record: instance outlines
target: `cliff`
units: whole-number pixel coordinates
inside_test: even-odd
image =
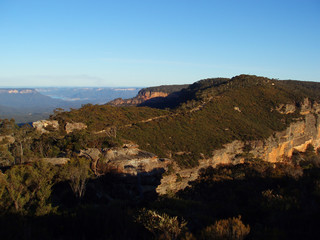
[[[237,140],[224,145],[222,149],[219,149],[212,152],[212,157],[199,160],[199,165],[196,167],[187,169],[183,169],[176,165],[174,165],[174,173],[163,177],[160,184],[157,189],[158,194],[164,194],[170,191],[176,192],[188,186],[189,181],[193,181],[197,179],[199,175],[199,170],[210,166],[215,167],[219,164],[234,164],[243,163],[247,157],[263,159],[263,160],[274,163],[284,161],[291,157],[294,151],[305,151],[308,145],[312,144],[316,150],[320,145],[320,106],[317,102],[312,104],[307,98],[302,102],[300,113],[302,116],[299,120],[289,125],[289,127],[283,131],[279,132],[275,132],[272,136],[264,140],[247,141],[245,142]],[[276,110],[281,112],[283,114],[287,114],[296,108],[295,105],[287,104]],[[283,109],[287,109],[287,111],[282,111]]]
[[[137,96],[133,98],[129,99],[126,99],[118,98],[114,100],[109,102],[108,104],[116,106],[135,106],[140,104],[144,102],[153,98],[160,98],[167,97],[168,95],[168,93],[162,92],[154,92],[148,91],[146,92],[139,92]]]
[[[161,101],[164,98],[174,93],[176,93],[189,86],[190,85],[161,85],[163,86],[151,87],[142,89],[138,92],[137,96],[133,98],[127,99],[118,98],[112,101],[108,102],[109,105],[118,106],[136,106],[142,104],[151,99],[155,100],[156,99]]]

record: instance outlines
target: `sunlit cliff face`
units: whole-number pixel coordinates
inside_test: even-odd
[[[178,191],[188,186],[190,181],[197,179],[201,168],[206,168],[210,166],[215,167],[220,164],[234,164],[243,163],[244,159],[243,154],[243,149],[246,143],[251,145],[251,150],[246,154],[250,153],[252,157],[259,158],[272,163],[280,162],[292,156],[293,151],[297,150],[298,151],[305,152],[309,144],[313,145],[315,149],[320,148],[320,105],[317,103],[310,104],[312,103],[306,98],[301,106],[300,114],[304,116],[301,120],[293,123],[285,130],[280,132],[276,132],[267,139],[248,142],[244,142],[237,140],[224,145],[225,146],[221,149],[214,150],[211,158],[199,160],[199,166],[189,169],[180,169],[177,167],[176,171],[178,171],[181,177],[181,181],[177,182],[175,174],[173,175],[166,176],[161,180],[161,184],[157,188],[157,192],[164,195],[168,191]],[[277,109],[281,114],[288,114],[297,108],[294,105],[290,106],[288,105]]]

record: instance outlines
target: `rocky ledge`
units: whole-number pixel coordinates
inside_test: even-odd
[[[139,174],[151,175],[158,171],[164,172],[168,170],[168,165],[172,163],[171,159],[158,158],[155,154],[151,153],[141,150],[136,146],[129,147],[125,146],[123,147],[119,147],[107,149],[100,150],[95,148],[91,148],[84,150],[80,151],[80,156],[86,157],[91,160],[92,164],[92,168],[95,173],[99,175],[109,172],[126,175],[130,175],[135,176]]]

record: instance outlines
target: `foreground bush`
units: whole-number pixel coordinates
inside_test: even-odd
[[[237,240],[241,240],[245,238],[249,233],[250,231],[250,227],[249,225],[245,226],[241,220],[241,216],[225,219],[220,220],[214,223],[216,224],[212,225],[211,225],[205,228],[202,232],[202,239],[207,240]]]
[[[171,240],[177,239],[181,234],[185,228],[187,222],[183,220],[180,223],[177,217],[178,216],[172,217],[164,213],[160,214],[155,211],[150,210],[142,209],[136,220],[140,223],[155,236],[156,239]]]

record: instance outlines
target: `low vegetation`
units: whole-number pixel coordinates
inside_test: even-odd
[[[109,177],[105,180],[96,178],[85,173],[86,189],[79,202],[79,193],[69,185],[72,174],[78,176],[83,174],[74,173],[73,168],[76,164],[82,164],[77,160],[63,167],[55,167],[40,161],[30,165],[17,165],[0,174],[0,221],[2,228],[2,239],[18,239],[40,238],[44,236],[48,239],[66,239],[73,237],[96,239],[104,238],[111,239],[248,239],[313,239],[317,234],[318,216],[320,212],[320,177],[320,155],[310,146],[306,152],[297,152],[293,159],[298,155],[300,160],[295,163],[281,163],[273,164],[257,159],[248,159],[244,164],[232,165],[222,165],[215,168],[203,169],[198,179],[191,183],[190,187],[173,195],[156,197],[137,201],[126,197],[125,183],[117,184],[117,191],[102,187],[106,184],[111,186],[116,183]],[[93,197],[98,195],[109,195],[108,200],[98,201]]]

